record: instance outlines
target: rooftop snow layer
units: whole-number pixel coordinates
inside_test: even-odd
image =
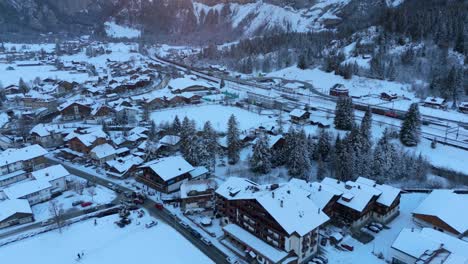
[[[7,149],[1,153],[0,154],[0,162],[1,166],[2,166],[15,163],[19,161],[24,161],[33,159],[47,154],[49,152],[43,148],[39,145],[35,144],[35,145],[28,146],[20,149]]]
[[[32,211],[28,201],[24,199],[10,199],[12,200],[8,200],[1,202],[0,203],[0,222],[4,220],[17,213],[32,214]]]
[[[195,168],[187,162],[182,156],[171,156],[169,157],[162,158],[155,160],[151,161],[143,165],[143,166],[151,168],[154,172],[160,176],[164,181],[170,180],[178,176],[188,173]]]
[[[455,193],[451,190],[433,190],[423,202],[412,212],[413,214],[432,215],[437,217],[459,232],[462,233],[468,231],[468,195]]]

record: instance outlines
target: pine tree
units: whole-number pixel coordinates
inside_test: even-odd
[[[157,132],[156,125],[154,121],[155,120],[151,121],[150,129],[148,135],[148,139],[152,141],[155,141],[157,137]]]
[[[172,125],[172,129],[173,133],[177,134],[176,135],[180,133],[182,125],[181,124],[178,116],[176,115],[173,121]]]
[[[202,135],[203,143],[204,147],[208,153],[209,154],[210,166],[208,169],[213,172],[215,168],[216,154],[217,156],[218,149],[217,136],[216,131],[212,128],[211,123],[212,122],[208,121],[204,124]]]
[[[326,131],[322,128],[319,133],[319,137],[315,151],[313,155],[313,159],[315,160],[319,160],[320,159],[325,162],[329,161],[331,154],[331,148],[332,150],[331,142],[331,138],[330,133]]]
[[[368,151],[371,149],[372,145],[372,112],[371,108],[368,108],[362,120],[360,128],[360,132],[362,139],[362,147],[363,151]]]
[[[29,92],[29,87],[24,81],[22,78],[20,78],[19,83],[19,89],[21,92],[21,93],[25,94]]]
[[[288,166],[288,171],[290,175],[303,179],[309,179],[309,174],[311,167],[307,144],[305,144],[307,140],[306,134],[305,134],[304,130],[301,130],[296,137],[295,143],[292,149],[291,148],[291,153],[289,157]]]
[[[316,179],[320,181],[325,177],[325,175],[326,171],[324,162],[320,159],[317,162],[317,166]]]
[[[374,179],[382,181],[391,180],[395,179],[395,169],[399,166],[398,161],[398,157],[396,149],[394,145],[389,141],[390,139],[389,131],[386,129],[378,142],[375,148],[373,158],[372,171],[372,175]]]
[[[302,70],[305,70],[307,67],[306,57],[304,55],[300,55],[299,57],[299,61],[298,62],[297,67]]]
[[[256,142],[254,146],[253,147],[253,152],[249,162],[251,170],[256,173],[263,174],[269,173],[271,170],[272,165],[270,159],[271,161],[271,156],[270,151],[268,147],[268,141],[266,136],[262,134],[258,137]]]
[[[409,109],[405,116],[405,118],[402,124],[400,132],[400,141],[406,146],[416,146],[420,142],[421,124],[421,119],[417,103],[411,104]]]
[[[335,142],[334,157],[334,163],[335,177],[340,180],[345,180],[348,169],[346,166],[345,157],[345,149],[342,141],[339,135],[338,135]]]
[[[195,127],[194,127],[192,122],[187,118],[189,117],[184,117],[184,119],[181,126],[180,133],[180,150],[182,154],[184,157],[188,157],[190,154],[190,150],[192,147],[192,142],[196,132]]]
[[[338,100],[336,105],[334,122],[335,126],[335,128],[342,130],[351,130],[354,124],[354,112],[352,100],[351,98],[342,96]]]
[[[235,164],[239,161],[240,157],[241,144],[239,136],[240,134],[238,127],[238,124],[235,116],[233,115],[232,114],[228,121],[227,142],[227,152],[228,160],[230,164]]]

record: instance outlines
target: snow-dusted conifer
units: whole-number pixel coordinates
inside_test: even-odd
[[[270,172],[272,167],[271,160],[271,154],[268,145],[267,137],[263,134],[261,134],[257,139],[255,144],[253,147],[253,151],[252,156],[249,161],[251,170],[256,173],[265,174]]]
[[[239,136],[240,134],[237,121],[234,115],[231,115],[231,116],[228,121],[227,142],[227,152],[228,160],[230,164],[235,164],[239,161],[240,157],[241,144]]]
[[[406,114],[400,132],[400,141],[406,146],[416,146],[420,142],[421,124],[421,117],[419,112],[418,103],[413,103]]]

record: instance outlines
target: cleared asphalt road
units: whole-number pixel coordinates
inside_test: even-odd
[[[220,250],[213,246],[209,246],[205,244],[199,239],[192,234],[189,229],[183,227],[166,209],[162,210],[155,208],[155,203],[148,198],[142,206],[153,216],[163,221],[167,224],[172,227],[206,255],[215,263],[220,264],[226,264],[230,263],[226,259],[226,255]],[[113,182],[95,176],[85,172],[69,166],[65,164],[52,159],[48,159],[49,163],[54,164],[61,164],[72,174],[93,182],[102,186],[109,188],[109,182],[118,187],[123,191],[134,191],[123,186],[118,185]],[[188,259],[188,263],[190,262]]]

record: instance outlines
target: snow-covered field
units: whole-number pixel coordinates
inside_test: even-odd
[[[247,130],[251,128],[255,128],[261,125],[275,125],[276,122],[274,118],[270,118],[266,115],[260,115],[240,108],[220,105],[200,105],[198,106],[188,106],[184,107],[160,110],[152,113],[151,117],[155,122],[157,124],[167,122],[171,123],[177,115],[181,121],[186,116],[190,119],[195,119],[197,123],[198,128],[201,129],[206,121],[210,121],[215,129],[222,132],[227,131],[227,123],[229,118],[232,114],[235,115],[238,122],[240,130]]]
[[[137,29],[136,29],[126,26],[119,25],[112,21],[110,22],[105,22],[104,25],[106,33],[109,37],[118,38],[136,38],[140,37],[141,33],[141,31]]]
[[[88,79],[88,74],[80,73],[73,73],[66,71],[57,71],[54,66],[49,65],[33,66],[23,67],[19,67],[15,64],[4,64],[0,63],[0,74],[1,78],[0,80],[5,87],[13,84],[17,86],[21,77],[25,82],[29,82],[33,81],[37,77],[44,79],[49,78],[65,80],[71,82],[75,81],[81,83]],[[12,66],[15,70],[7,70],[8,66]]]
[[[67,264],[75,263],[94,264],[112,263],[117,264],[140,263],[168,263],[179,264],[192,263],[197,264],[212,263],[212,261],[170,227],[161,222],[156,226],[150,229],[145,228],[145,223],[150,222],[153,218],[146,215],[141,219],[132,214],[133,223],[122,229],[113,223],[119,218],[115,215],[97,219],[98,224],[94,226],[94,220],[89,220],[75,224],[64,229],[61,233],[53,231],[11,244],[0,248],[0,263],[13,263],[24,264],[28,263]],[[77,254],[83,252],[85,256],[77,262]]]

